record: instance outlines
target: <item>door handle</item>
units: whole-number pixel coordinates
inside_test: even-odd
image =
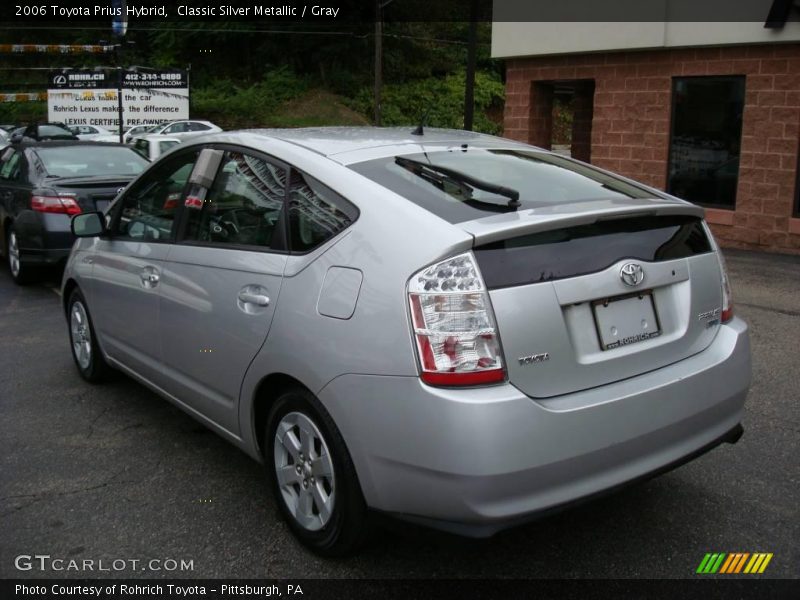
[[[269,305],[270,299],[266,295],[247,292],[241,291],[238,296],[239,301],[246,304],[253,304],[264,307]]]
[[[145,268],[140,274],[140,279],[143,285],[150,288],[155,287],[158,283],[160,279],[159,275],[154,269],[150,268]]]

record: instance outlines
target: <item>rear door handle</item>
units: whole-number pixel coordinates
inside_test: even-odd
[[[260,306],[265,307],[269,305],[270,299],[266,295],[247,292],[241,291],[238,296],[239,301],[246,304],[254,304]]]

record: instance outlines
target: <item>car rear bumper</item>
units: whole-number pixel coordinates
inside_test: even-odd
[[[469,390],[437,389],[422,384],[417,378],[346,375],[333,380],[319,395],[342,432],[352,456],[367,502],[373,508],[465,534],[488,535],[548,510],[601,493],[676,465],[724,441],[735,441],[750,380],[750,349],[746,324],[738,318],[721,327],[713,343],[701,353],[661,369],[609,385],[549,399],[533,400],[510,384]]]
[[[70,215],[61,214],[39,213],[32,211],[24,211],[18,215],[14,224],[17,232],[21,261],[26,265],[51,265],[63,262],[68,258],[74,238],[70,229]]]

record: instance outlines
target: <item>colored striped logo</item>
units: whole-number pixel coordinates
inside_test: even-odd
[[[760,574],[764,572],[773,556],[774,553],[707,553],[696,570],[697,574]]]

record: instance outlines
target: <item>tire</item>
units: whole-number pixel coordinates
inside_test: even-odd
[[[19,285],[24,285],[33,281],[34,277],[31,267],[25,265],[21,260],[17,235],[13,224],[8,226],[6,233],[6,244],[5,253],[10,273],[14,282]]]
[[[97,383],[107,380],[113,371],[105,361],[99,347],[86,302],[78,288],[71,293],[68,303],[67,318],[71,352],[77,368],[82,378],[91,383]]]
[[[328,557],[343,556],[355,552],[366,540],[369,532],[368,513],[352,460],[341,435],[325,409],[313,395],[305,389],[297,388],[283,392],[274,403],[267,419],[264,441],[264,451],[267,476],[281,514],[294,534],[302,543],[316,554]]]

